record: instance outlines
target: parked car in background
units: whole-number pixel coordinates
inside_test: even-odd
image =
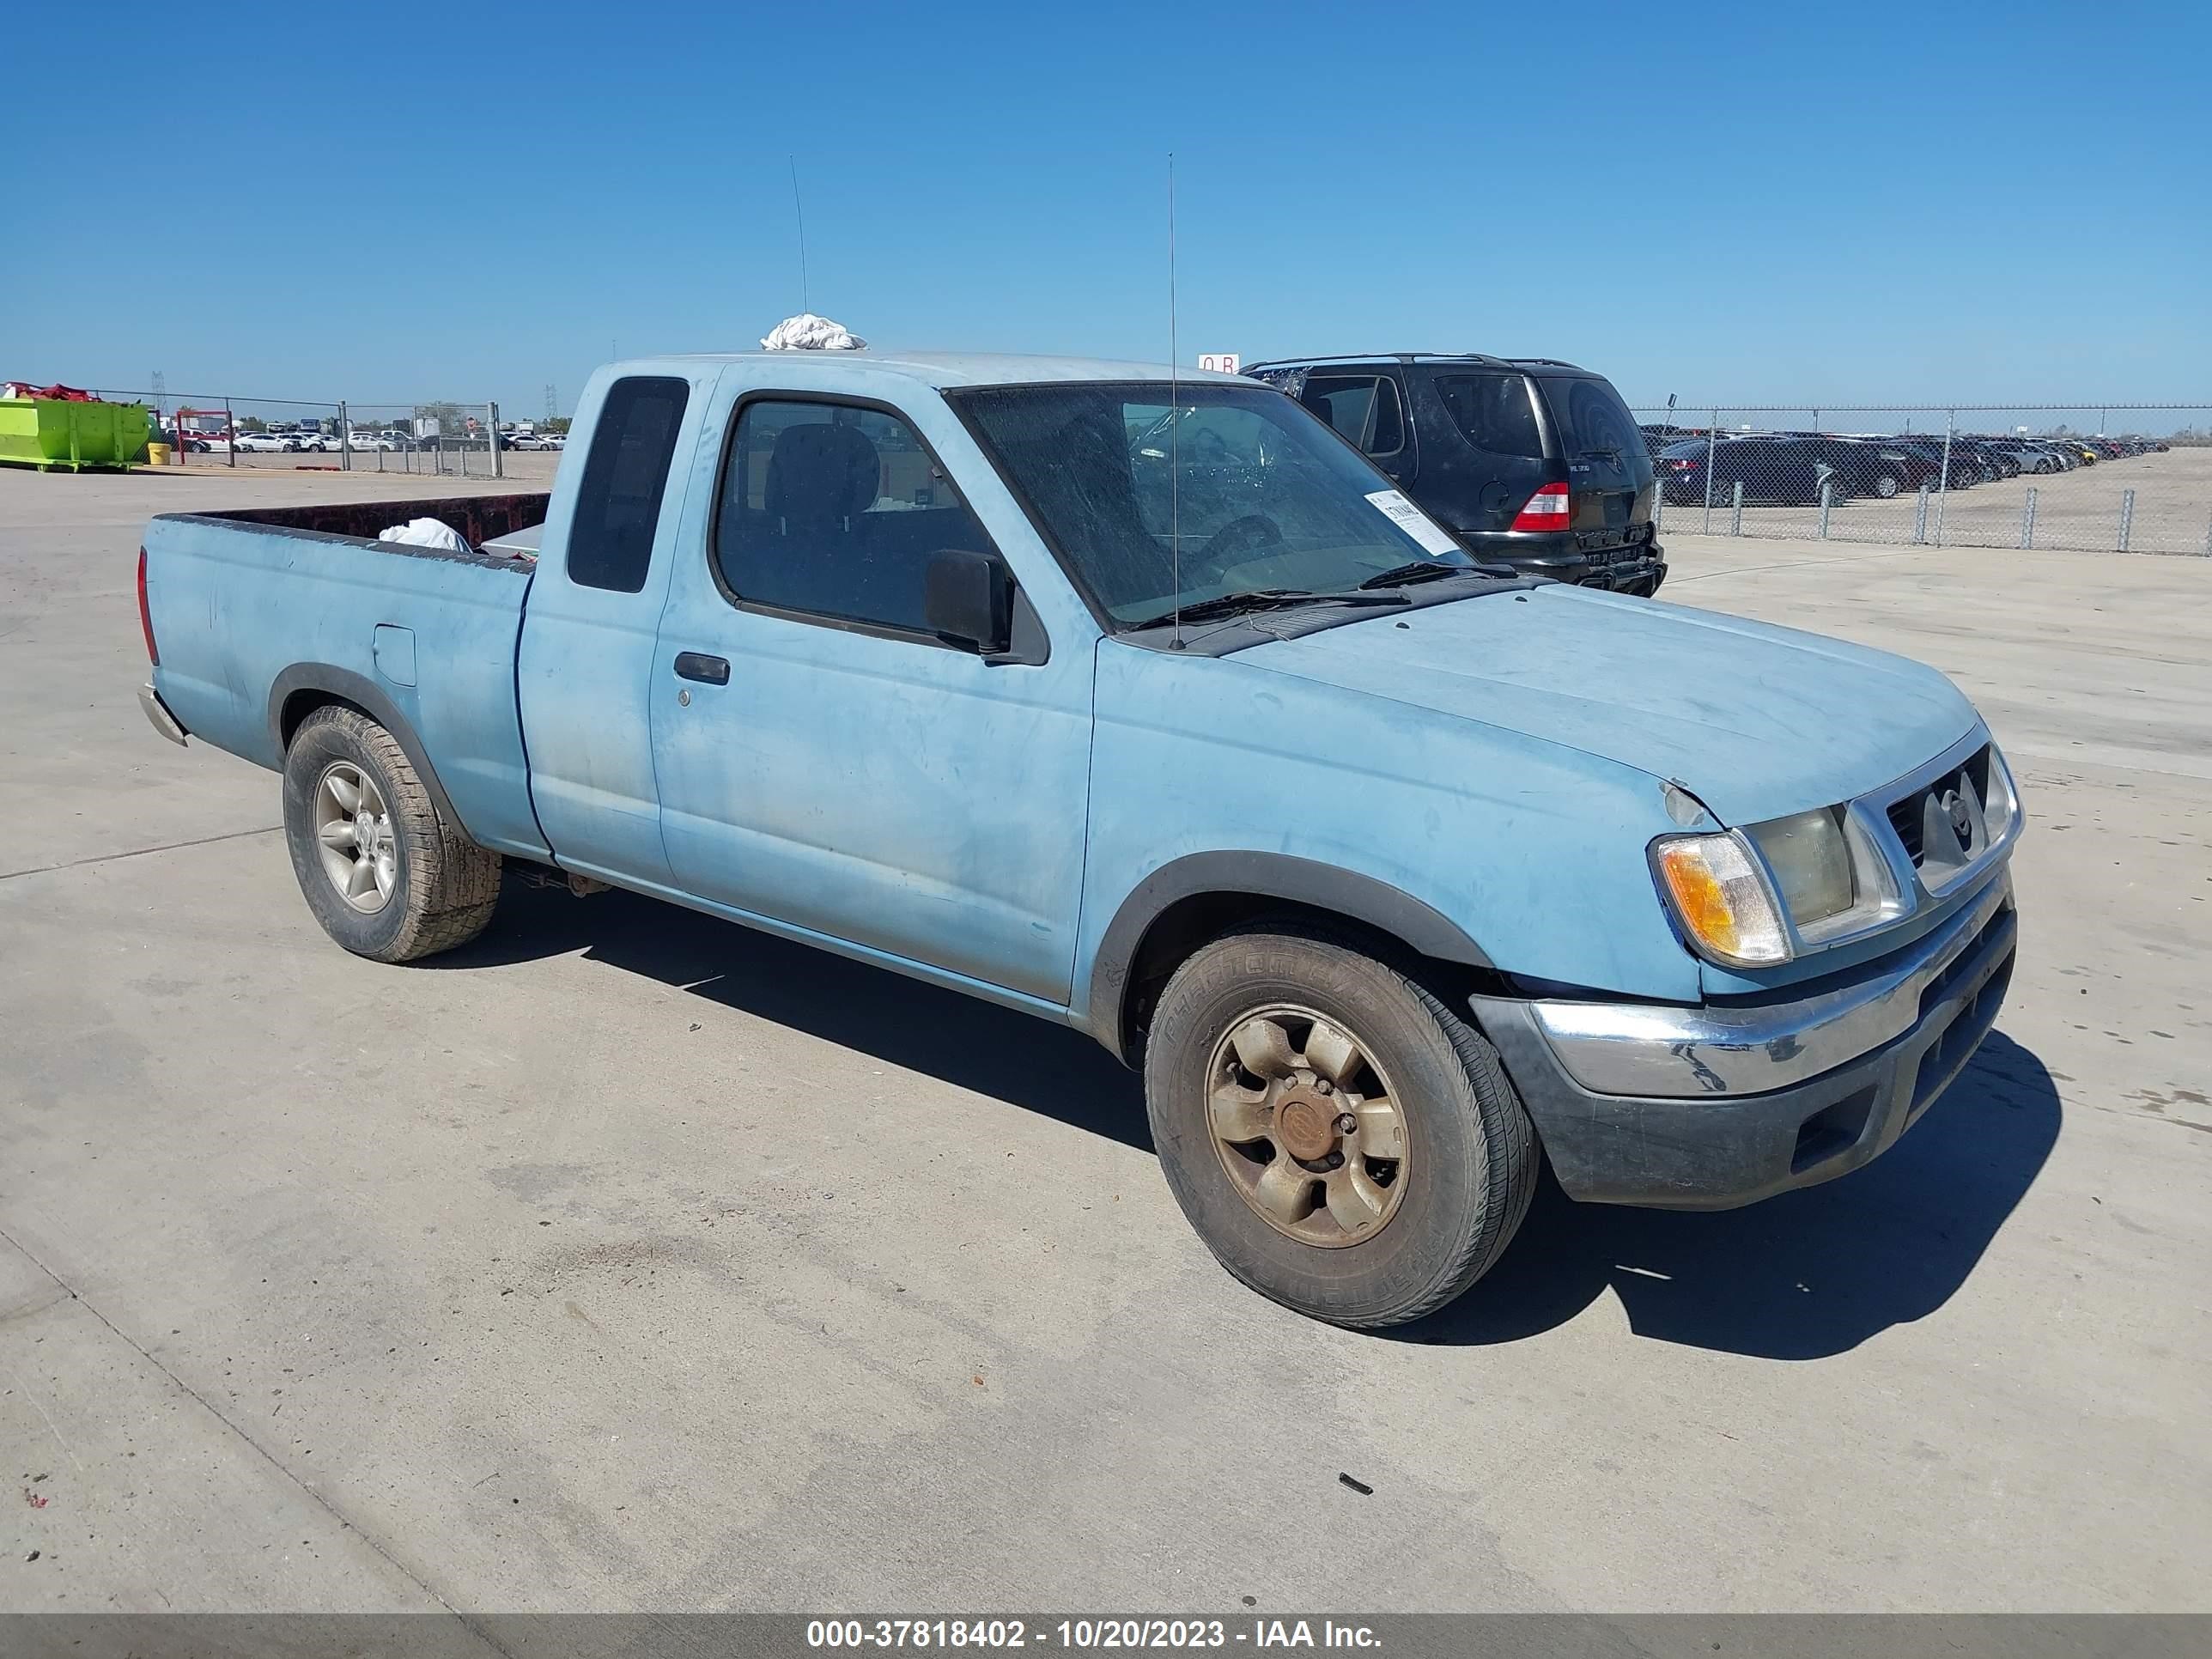
[[[1646,438],[1611,384],[1601,375],[1559,361],[1467,355],[1410,354],[1284,360],[1255,364],[1244,371],[1296,398],[1366,454],[1415,502],[1475,554],[1532,574],[1639,595],[1656,593],[1667,571],[1652,521],[1657,495]]]
[[[237,449],[251,453],[280,453],[296,447],[294,441],[284,435],[264,432],[241,432],[236,436]]]
[[[1743,502],[1761,505],[1815,505],[1820,501],[1823,482],[1829,485],[1831,501],[1848,499],[1852,491],[1822,450],[1819,441],[1788,436],[1742,435],[1723,439],[1693,439],[1671,445],[1661,453],[1657,474],[1669,505],[1732,504],[1740,485]]]

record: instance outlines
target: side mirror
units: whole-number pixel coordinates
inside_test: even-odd
[[[1015,587],[1012,574],[999,555],[954,550],[933,554],[926,571],[924,613],[927,626],[949,643],[969,648],[988,658],[1010,650]]]

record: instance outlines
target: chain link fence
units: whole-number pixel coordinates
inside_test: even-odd
[[[1870,406],[1692,406],[1636,409],[1659,483],[1662,532],[1917,544],[2054,549],[2212,556],[2212,405]]]
[[[166,447],[169,465],[189,466],[388,472],[456,477],[550,477],[560,440],[535,422],[503,422],[496,403],[444,400],[402,404],[375,404],[262,398],[233,395],[91,388],[94,396],[107,401],[143,404],[155,412],[151,441]]]

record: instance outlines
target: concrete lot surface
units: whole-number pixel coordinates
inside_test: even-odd
[[[132,555],[149,511],[419,491],[419,480],[190,474],[79,478],[0,472],[0,1609],[1418,1610],[2212,1609],[2212,561],[1671,539],[1674,599],[1843,635],[1933,662],[1978,698],[2014,761],[2033,820],[2018,858],[2024,957],[2003,1020],[1961,1083],[1887,1158],[1841,1182],[1726,1215],[1582,1209],[1547,1191],[1504,1264],[1456,1309],[1393,1338],[1338,1333],[1282,1313],[1222,1273],[1178,1215],[1147,1148],[1136,1081],[1073,1034],[645,901],[509,886],[490,933],[435,965],[387,969],[345,956],[310,921],[285,858],[274,776],[145,727]]]

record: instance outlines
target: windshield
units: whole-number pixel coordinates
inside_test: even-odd
[[[1474,569],[1475,561],[1391,486],[1390,481],[1298,404],[1269,387],[1204,382],[1171,388],[1164,382],[1036,384],[945,392],[1094,604],[1120,623],[1142,626],[1182,607],[1249,592],[1341,592],[1414,564]]]

